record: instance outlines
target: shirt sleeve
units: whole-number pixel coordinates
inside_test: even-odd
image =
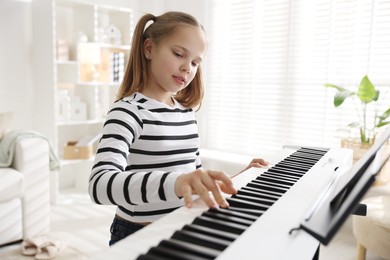
[[[89,181],[89,193],[92,200],[96,203],[110,205],[126,205],[124,204],[137,205],[167,201],[176,201],[181,199],[176,194],[174,188],[177,177],[185,173],[174,172],[154,171],[150,172],[134,171],[127,170],[128,166],[128,158],[130,154],[130,148],[134,142],[142,132],[143,124],[136,106],[124,101],[117,101],[109,112],[105,123],[102,130],[102,136],[99,142],[98,148]]]

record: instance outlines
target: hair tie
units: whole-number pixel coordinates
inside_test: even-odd
[[[143,32],[144,34],[146,30],[155,22],[157,17],[154,16],[154,17],[145,24],[145,27]]]

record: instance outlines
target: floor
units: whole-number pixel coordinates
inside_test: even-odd
[[[58,203],[52,206],[51,216],[52,222],[49,237],[58,239],[69,243],[68,247],[55,259],[61,260],[66,259],[78,260],[93,259],[98,254],[108,248],[109,228],[114,212],[114,207],[92,204],[87,194],[83,193],[69,192],[65,192],[60,195]],[[336,260],[334,259],[351,260],[356,259],[356,243],[352,234],[351,223],[351,218],[348,218],[340,230],[328,246],[322,246],[320,252],[320,260]],[[0,248],[0,259],[5,260],[19,260],[36,259],[33,257],[26,257],[21,254],[20,244]],[[390,186],[386,187],[381,186],[379,190],[377,189],[370,191],[370,195],[375,195],[375,193],[382,193],[383,189],[390,194]],[[380,260],[381,258],[375,256],[368,252],[367,256],[367,260]]]

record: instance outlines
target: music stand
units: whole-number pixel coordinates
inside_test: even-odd
[[[314,237],[322,244],[327,245],[350,214],[354,214],[359,206],[359,202],[375,180],[377,174],[389,158],[390,154],[385,154],[385,143],[390,139],[390,127],[388,127],[380,137],[376,141],[370,149],[364,154],[362,158],[358,161],[345,173],[340,176],[336,176],[326,190],[317,201],[311,210],[300,224],[299,229],[302,229]]]

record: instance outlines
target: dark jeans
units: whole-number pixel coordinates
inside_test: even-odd
[[[111,226],[110,230],[111,234],[111,238],[109,242],[110,247],[120,240],[126,237],[143,228],[145,226],[133,222],[118,218],[116,215]]]

